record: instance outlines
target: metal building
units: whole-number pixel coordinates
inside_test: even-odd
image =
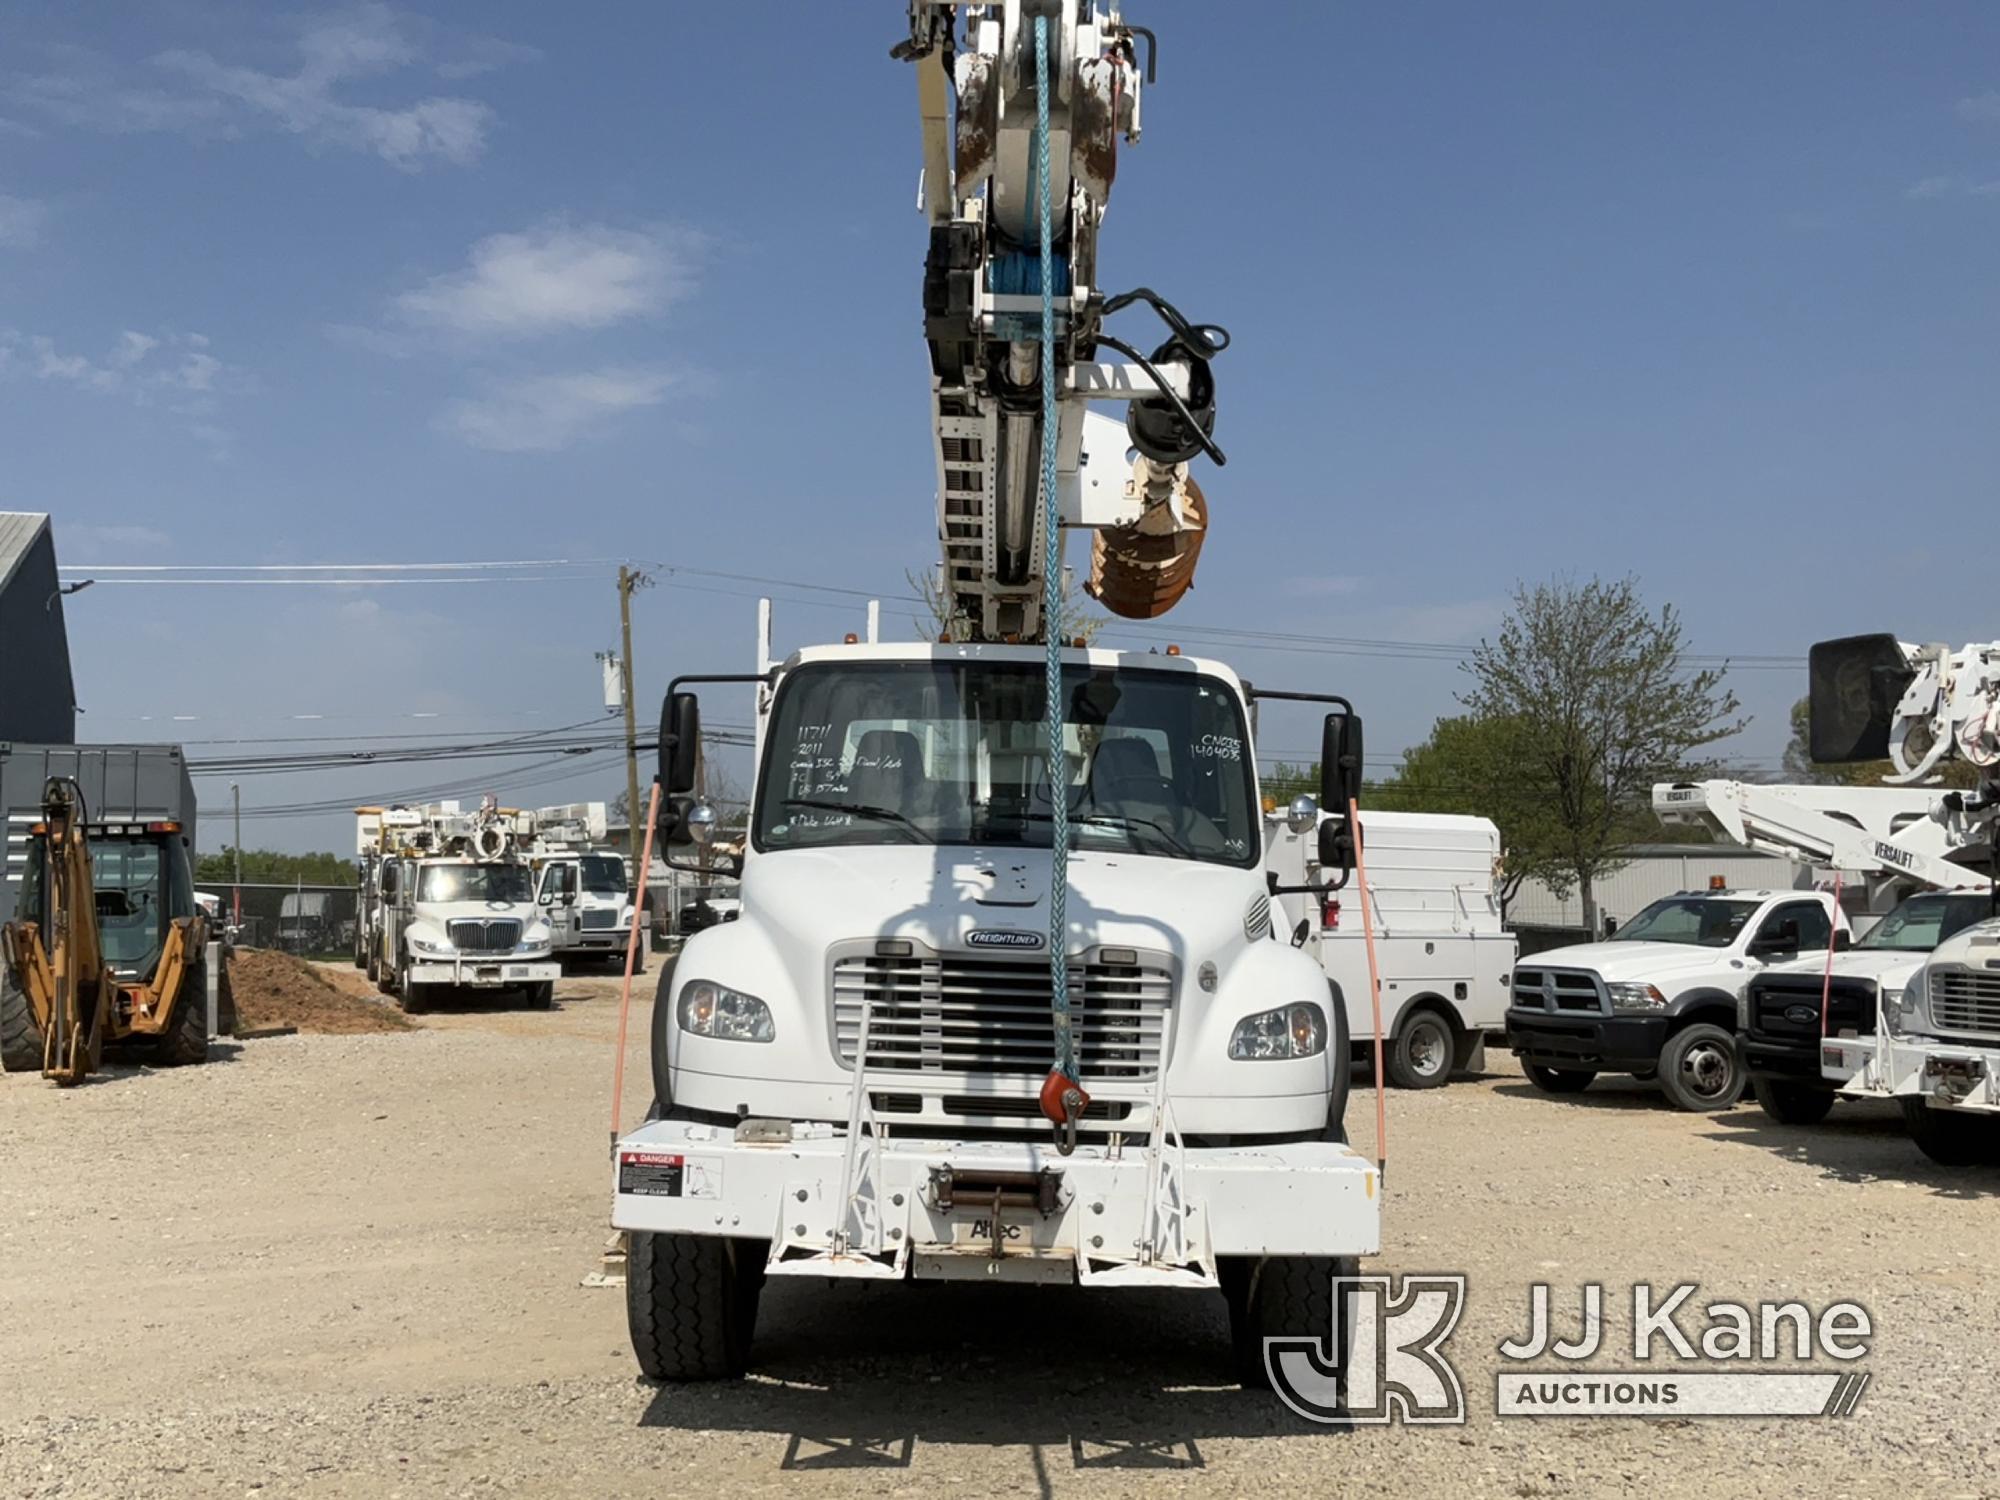
[[[64,745],[75,742],[75,694],[52,529],[46,514],[0,511],[0,741]]]
[[[1601,915],[1622,925],[1654,900],[1683,891],[1708,889],[1715,881],[1736,889],[1809,889],[1816,883],[1814,870],[1789,859],[1730,844],[1635,845],[1621,852],[1631,862],[1595,883],[1594,896]],[[1539,881],[1527,880],[1508,905],[1508,923],[1518,927],[1582,931],[1583,919],[1580,897],[1574,889],[1562,900]]]

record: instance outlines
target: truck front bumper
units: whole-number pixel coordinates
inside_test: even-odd
[[[770,1242],[768,1270],[775,1274],[1079,1282],[1088,1285],[1214,1285],[1217,1256],[1369,1255],[1379,1250],[1381,1186],[1375,1165],[1342,1144],[1329,1142],[1191,1149],[1162,1146],[1156,1176],[1144,1138],[1111,1145],[1081,1144],[1066,1158],[1041,1141],[957,1141],[859,1137],[851,1168],[846,1130],[824,1124],[748,1121],[737,1129],[679,1121],[651,1121],[620,1140],[614,1150],[614,1225],[622,1230],[720,1236]],[[761,1141],[736,1136],[788,1131],[792,1138]]]
[[[2000,1049],[1927,1038],[1829,1039],[1820,1044],[1821,1075],[1843,1095],[1865,1098],[1924,1098],[1935,1106],[1987,1113],[2000,1112]]]
[[[1646,1073],[1655,1070],[1666,1038],[1667,1021],[1664,1016],[1567,1015],[1539,1010],[1509,1009],[1506,1021],[1507,1042],[1511,1051],[1525,1062],[1557,1069],[1631,1073]]]
[[[1835,1085],[1823,1078],[1819,1038],[1774,1039],[1751,1032],[1739,1036],[1738,1051],[1746,1075],[1751,1078],[1835,1090]]]
[[[503,959],[494,960],[458,958],[445,960],[427,960],[411,963],[405,976],[412,983],[447,985],[464,988],[496,988],[555,980],[561,977],[561,966],[552,959],[525,960]]]

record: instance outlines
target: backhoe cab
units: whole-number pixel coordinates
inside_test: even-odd
[[[63,1086],[77,1084],[100,1066],[105,1047],[128,1042],[148,1046],[152,1060],[165,1066],[202,1062],[208,1053],[205,998],[207,922],[195,901],[186,839],[178,821],[92,823],[81,786],[70,778],[51,778],[44,788],[40,819],[32,825],[28,859],[14,919],[0,929],[0,1062],[9,1071],[35,1071]]]

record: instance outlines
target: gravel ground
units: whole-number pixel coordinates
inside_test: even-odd
[[[1539,1097],[1503,1058],[1481,1080],[1389,1098],[1392,1153],[1381,1271],[1466,1271],[1471,1301],[1451,1347],[1472,1401],[1466,1427],[1320,1430],[1224,1383],[1219,1298],[928,1285],[894,1290],[775,1283],[766,1296],[752,1378],[737,1386],[656,1391],[636,1379],[619,1291],[584,1287],[606,1241],[610,1080],[617,1028],[616,981],[569,979],[546,1014],[494,1006],[428,1017],[407,1034],[287,1037],[222,1045],[208,1067],[158,1072],[119,1067],[71,1092],[9,1074],[0,1083],[0,1495],[930,1493],[949,1483],[1000,1493],[1239,1492],[1542,1495],[1994,1494],[2000,1466],[2000,1360],[1991,1332],[2000,1244],[2000,1172],[1948,1175],[1924,1163],[1886,1112],[1845,1106],[1822,1128],[1777,1128],[1752,1107],[1701,1119],[1671,1112],[1645,1087],[1603,1082],[1573,1101]],[[1496,1343],[1524,1328],[1528,1284],[1549,1281],[1572,1322],[1579,1283],[1606,1284],[1610,1343],[1629,1339],[1628,1285],[1700,1281],[1700,1298],[1860,1299],[1875,1315],[1871,1390],[1847,1421],[1495,1420]],[[625,1119],[643,1109],[645,1005],[632,1026]],[[1357,1145],[1372,1150],[1372,1108],[1356,1097]]]

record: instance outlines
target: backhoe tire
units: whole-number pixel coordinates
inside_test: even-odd
[[[1899,1100],[1908,1134],[1925,1156],[1938,1165],[1949,1167],[2000,1165],[2000,1126],[1990,1117],[1931,1107],[1924,1098],[1905,1096]]]
[[[635,1230],[628,1233],[627,1294],[629,1335],[643,1375],[652,1381],[677,1382],[739,1378],[747,1367],[769,1250],[768,1242]]]
[[[170,1025],[155,1041],[153,1060],[161,1067],[187,1066],[206,1062],[208,1047],[206,1020],[207,992],[205,959],[184,967]]]
[[[1523,1071],[1533,1085],[1542,1092],[1554,1095],[1580,1094],[1597,1077],[1596,1070],[1555,1068],[1533,1063],[1523,1063]]]
[[[9,1072],[39,1072],[43,1062],[43,1037],[25,993],[17,984],[11,969],[0,962],[0,1067]]]
[[[1385,1068],[1390,1084],[1400,1089],[1424,1089],[1442,1086],[1449,1081],[1457,1051],[1457,1040],[1452,1027],[1444,1017],[1432,1010],[1421,1010],[1408,1015],[1386,1047]]]
[[[1786,1081],[1762,1078],[1751,1079],[1751,1088],[1757,1102],[1768,1118],[1777,1123],[1788,1125],[1812,1125],[1824,1120],[1833,1107],[1835,1096],[1829,1091]]]
[[[1334,1332],[1333,1278],[1359,1274],[1355,1257],[1304,1256],[1300,1257],[1224,1258],[1217,1268],[1229,1313],[1232,1362],[1237,1380],[1247,1390],[1268,1390],[1271,1384],[1265,1358],[1265,1340],[1274,1337],[1310,1338],[1324,1344]],[[1342,1347],[1334,1352],[1344,1391],[1352,1331],[1341,1329]]]

